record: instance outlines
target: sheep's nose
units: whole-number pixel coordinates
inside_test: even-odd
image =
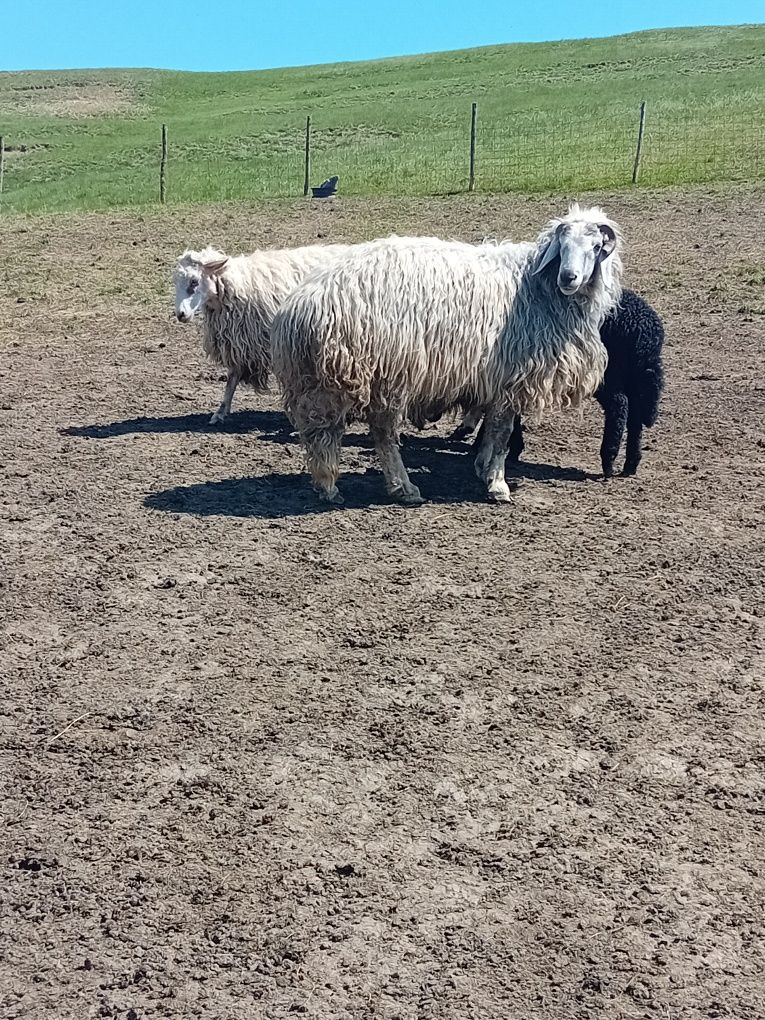
[[[179,311],[176,313],[178,321],[183,322],[184,322],[188,321],[188,317],[186,313]]]
[[[560,274],[560,283],[564,286],[568,286],[575,282],[577,278],[577,273],[567,269],[561,269]]]

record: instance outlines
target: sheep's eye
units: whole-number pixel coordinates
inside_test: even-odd
[[[188,295],[192,295],[197,288],[199,282],[195,281],[191,281],[188,285],[187,290]]]

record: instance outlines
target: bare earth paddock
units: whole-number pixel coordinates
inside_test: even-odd
[[[271,205],[4,221],[0,275],[1,614],[0,1016],[5,1020],[316,1018],[320,1020],[607,1020],[765,1017],[765,738],[762,690],[765,671],[765,192],[746,188],[597,196],[628,233],[627,278],[664,316],[668,333],[666,398],[637,479],[597,479],[601,411],[552,418],[528,438],[521,488],[509,507],[485,504],[468,447],[447,442],[448,422],[408,441],[403,455],[429,503],[417,511],[388,505],[367,436],[357,430],[345,444],[344,511],[319,509],[275,400],[240,390],[229,427],[207,427],[222,386],[199,352],[195,330],[172,322],[169,268],[183,246],[211,240],[230,250],[407,232],[528,237],[566,201],[512,197]]]

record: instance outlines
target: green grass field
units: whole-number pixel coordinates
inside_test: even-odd
[[[647,32],[605,39],[501,46],[370,62],[227,74],[129,70],[0,73],[0,131],[7,147],[2,210],[27,212],[101,208],[155,202],[158,196],[160,124],[169,125],[168,201],[173,203],[302,194],[305,116],[313,116],[313,184],[335,172],[340,176],[340,194],[437,194],[464,190],[467,186],[470,104],[478,102],[477,190],[528,191],[617,187],[630,183],[640,100],[648,102],[642,184],[765,179],[765,25]]]

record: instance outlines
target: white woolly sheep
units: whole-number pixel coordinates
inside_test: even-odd
[[[266,390],[270,369],[270,350],[269,331],[274,316],[284,298],[304,276],[348,250],[344,245],[316,245],[293,249],[257,251],[249,255],[229,257],[209,246],[200,252],[187,250],[178,259],[174,272],[176,317],[182,322],[190,322],[201,309],[204,315],[203,346],[205,353],[228,373],[223,400],[209,424],[222,423],[230,412],[234,393],[240,381],[250,384],[257,391]]]
[[[621,264],[618,229],[601,210],[572,206],[566,216],[551,221],[534,242],[472,245],[429,238],[390,238],[361,245],[329,267],[312,273],[288,296],[272,323],[273,371],[282,385],[286,408],[306,448],[308,470],[322,499],[343,502],[336,485],[341,439],[349,418],[366,417],[390,495],[407,505],[423,502],[417,488],[410,481],[399,452],[397,438],[405,417],[416,421],[435,407],[486,407],[486,432],[476,460],[476,474],[486,482],[490,498],[506,502],[510,497],[503,470],[516,412],[537,419],[548,409],[577,406],[599,386],[608,360],[598,330],[621,296]]]

